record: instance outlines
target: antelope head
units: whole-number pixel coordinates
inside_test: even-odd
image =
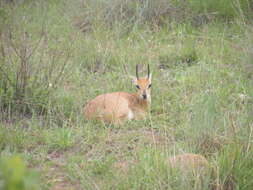
[[[150,68],[148,64],[147,67],[148,72],[146,77],[140,78],[139,79],[138,69],[138,65],[136,65],[136,76],[133,81],[137,89],[137,93],[138,97],[142,100],[149,101],[150,103],[151,99],[151,84],[152,74],[150,72]]]

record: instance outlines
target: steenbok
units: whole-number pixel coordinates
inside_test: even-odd
[[[88,102],[84,109],[84,114],[87,119],[92,119],[101,120],[107,123],[112,123],[116,124],[121,123],[126,120],[141,119],[145,117],[148,112],[151,101],[151,77],[150,70],[148,64],[148,75],[143,78],[139,78],[138,73],[138,65],[136,65],[136,77],[133,77],[133,82],[137,88],[137,92],[132,94],[133,93],[121,92],[116,92],[104,94],[98,96],[94,99]]]

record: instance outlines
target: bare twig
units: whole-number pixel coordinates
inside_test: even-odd
[[[9,82],[12,87],[15,87],[15,84],[11,81],[9,77],[4,71],[0,65],[0,69],[2,73],[6,78]]]
[[[252,143],[252,135],[253,131],[253,127],[251,124],[250,128],[250,132],[247,145],[246,152],[248,153],[250,149],[250,147]]]
[[[68,53],[68,55],[66,57],[62,67],[61,68],[60,72],[59,73],[55,79],[53,85],[53,86],[57,84],[61,78],[63,73],[65,69],[67,64],[70,57],[70,53]]]
[[[15,87],[15,85],[11,80],[8,75],[2,67],[0,64],[0,69],[2,73],[8,81],[12,87]],[[2,42],[1,44],[1,48],[2,60],[4,63],[6,55],[5,52]],[[3,41],[2,36],[1,34],[1,41]]]

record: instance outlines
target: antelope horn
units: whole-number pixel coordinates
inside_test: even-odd
[[[136,75],[137,79],[139,79],[138,72],[138,63],[136,66]]]
[[[148,63],[148,79],[150,76],[150,68]]]

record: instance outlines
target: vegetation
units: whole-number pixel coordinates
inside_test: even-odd
[[[37,182],[37,174],[33,172],[27,171],[27,170],[22,160],[18,156],[14,156],[10,157],[10,155],[0,159],[0,174],[1,180],[0,187],[1,189],[10,190],[33,190],[40,189],[39,184],[35,182]]]
[[[98,0],[60,1],[2,0],[0,4],[0,153],[0,188],[10,189],[163,189],[226,190],[230,189],[251,190],[253,186],[253,114],[253,35],[252,14],[253,2],[249,0],[155,0]],[[135,92],[129,75],[135,75],[135,64],[139,64],[145,74],[146,64],[150,64],[153,75],[151,112],[148,118],[142,121],[131,121],[119,126],[111,126],[85,120],[81,110],[87,101],[104,92],[122,91]],[[210,165],[210,171],[201,179],[195,175],[187,175],[182,171],[170,168],[167,164],[169,157],[182,153],[192,153],[204,155]],[[37,182],[37,173],[40,173],[40,183]]]

